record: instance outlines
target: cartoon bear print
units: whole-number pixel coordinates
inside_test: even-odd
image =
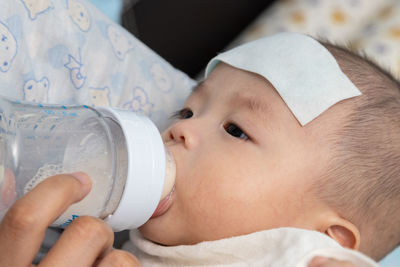
[[[89,92],[90,94],[91,102],[93,106],[110,106],[110,94],[108,86],[103,88],[90,88]]]
[[[78,60],[71,55],[68,55],[68,62],[64,65],[70,72],[70,78],[72,83],[76,89],[80,89],[85,83],[86,79],[86,77],[83,73],[83,69],[82,71],[83,65],[80,59]]]
[[[25,83],[23,88],[24,98],[27,101],[39,103],[46,103],[48,100],[48,95],[50,84],[50,83],[47,77],[43,77],[42,79],[38,81],[33,79],[27,80]]]
[[[172,86],[171,78],[170,77],[165,70],[162,65],[158,63],[154,63],[150,68],[151,77],[158,88],[163,92],[167,92],[171,90]]]
[[[48,10],[53,8],[53,3],[49,0],[21,0],[28,13],[29,17],[31,20],[35,20],[36,19],[38,15]]]
[[[147,95],[143,88],[139,87],[135,87],[133,90],[132,94],[132,98],[129,102],[124,103],[122,107],[125,109],[131,110],[145,115],[150,116],[152,111],[152,109],[154,106],[154,104],[150,103]]]
[[[3,72],[7,72],[10,68],[15,57],[17,53],[17,42],[16,40],[5,24],[3,24],[0,20],[0,71]]]
[[[67,0],[67,6],[70,18],[78,27],[81,31],[85,32],[89,31],[89,30],[91,26],[91,19],[89,13],[87,9],[81,2],[73,0]]]
[[[127,36],[121,30],[116,27],[112,25],[109,25],[107,29],[107,34],[112,46],[113,50],[115,54],[119,60],[124,60],[124,59],[129,51],[133,49],[133,44],[131,40],[129,40]]]

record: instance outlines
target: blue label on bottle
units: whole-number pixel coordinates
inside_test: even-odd
[[[68,226],[72,221],[79,217],[79,215],[72,215],[72,218],[67,220],[67,221],[62,224],[58,225],[58,227],[64,228]]]

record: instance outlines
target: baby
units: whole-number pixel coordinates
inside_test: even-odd
[[[333,45],[322,43],[316,52],[330,52],[342,70],[340,79],[350,79],[347,84],[358,91],[342,98],[307,120],[283,95],[282,86],[292,83],[307,88],[304,77],[284,75],[300,67],[288,65],[283,72],[279,65],[279,80],[266,78],[255,71],[252,72],[221,62],[208,72],[208,77],[194,89],[181,110],[175,114],[176,120],[162,135],[177,164],[177,175],[174,193],[164,204],[163,212],[152,218],[137,231],[131,231],[131,242],[124,247],[136,255],[144,266],[209,265],[268,266],[254,257],[274,255],[276,259],[269,266],[292,266],[278,262],[288,254],[296,255],[298,250],[310,251],[323,245],[333,248],[335,244],[363,253],[378,261],[400,243],[400,214],[398,210],[400,203],[400,84],[387,73],[369,61]],[[0,225],[0,265],[27,258],[24,254],[34,255],[35,247],[26,245],[29,240],[39,240],[45,228],[70,202],[80,200],[89,190],[87,179],[78,175],[85,189],[72,198],[59,183],[69,183],[70,191],[75,185],[68,179],[48,179],[16,203]],[[74,221],[67,229],[43,262],[56,267],[60,262],[77,263],[99,261],[114,263],[119,259],[127,259],[127,255],[116,257],[117,250],[110,250],[112,232],[99,220],[81,217]],[[373,262],[357,253],[351,254],[349,259],[358,266],[376,266]],[[37,207],[42,207],[40,200],[49,205],[40,209],[40,220],[34,220],[35,215],[25,216]],[[14,258],[7,257],[21,244],[25,245]],[[321,72],[330,75],[326,69],[334,64],[327,62],[326,66],[319,66]],[[55,200],[51,202],[43,200],[50,191]],[[291,44],[292,57],[297,53],[297,44]],[[25,223],[19,222],[24,217],[33,218]],[[325,78],[316,72],[316,81]],[[328,77],[326,81],[336,83]],[[310,58],[319,56],[311,53]]]
[[[400,204],[400,85],[392,76],[371,62],[344,49],[323,42],[324,47],[333,55],[341,69],[363,95],[340,101],[308,123],[302,126],[272,84],[265,77],[219,62],[207,78],[194,89],[181,110],[176,113],[177,120],[163,134],[163,139],[177,161],[177,180],[170,207],[163,215],[150,220],[139,229],[144,238],[165,246],[188,245],[249,234],[268,229],[290,227],[313,230],[323,233],[344,247],[360,251],[376,260],[381,259],[400,243],[400,214],[398,210]],[[146,244],[153,247],[150,251],[141,251],[144,247],[130,248],[139,256],[148,257],[157,246]],[[133,233],[132,242],[141,247],[146,240],[139,241],[137,233]],[[149,258],[161,256],[155,253]]]

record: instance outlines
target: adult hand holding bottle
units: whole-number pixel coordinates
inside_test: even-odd
[[[21,266],[30,266],[41,245],[47,227],[72,204],[81,200],[88,194],[91,188],[91,180],[85,173],[80,173],[56,175],[45,180],[28,193],[16,201],[7,212],[0,224],[0,266],[16,267]],[[65,230],[52,248],[38,266],[54,266],[58,267],[69,266],[140,266],[139,260],[130,253],[112,248],[114,236],[112,229],[103,221],[93,217],[83,216],[74,220]]]

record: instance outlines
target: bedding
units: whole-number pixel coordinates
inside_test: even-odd
[[[327,40],[339,45],[349,46],[356,50],[364,51],[369,57],[373,59],[384,68],[391,72],[396,77],[400,77],[400,1],[396,0],[377,0],[373,1],[365,0],[278,0],[268,9],[267,9],[232,42],[229,47],[235,46],[265,36],[284,31],[290,31],[304,33],[323,40]]]
[[[169,122],[169,116],[179,108],[195,83],[185,74],[174,68],[133,36],[86,1],[72,0],[1,0],[0,5],[0,94],[5,96],[27,101],[45,103],[52,103],[68,105],[83,104],[94,106],[114,106],[144,114],[150,117],[162,131]]]
[[[124,1],[122,0],[88,0],[116,23],[120,23],[121,19],[121,14],[123,7]]]

